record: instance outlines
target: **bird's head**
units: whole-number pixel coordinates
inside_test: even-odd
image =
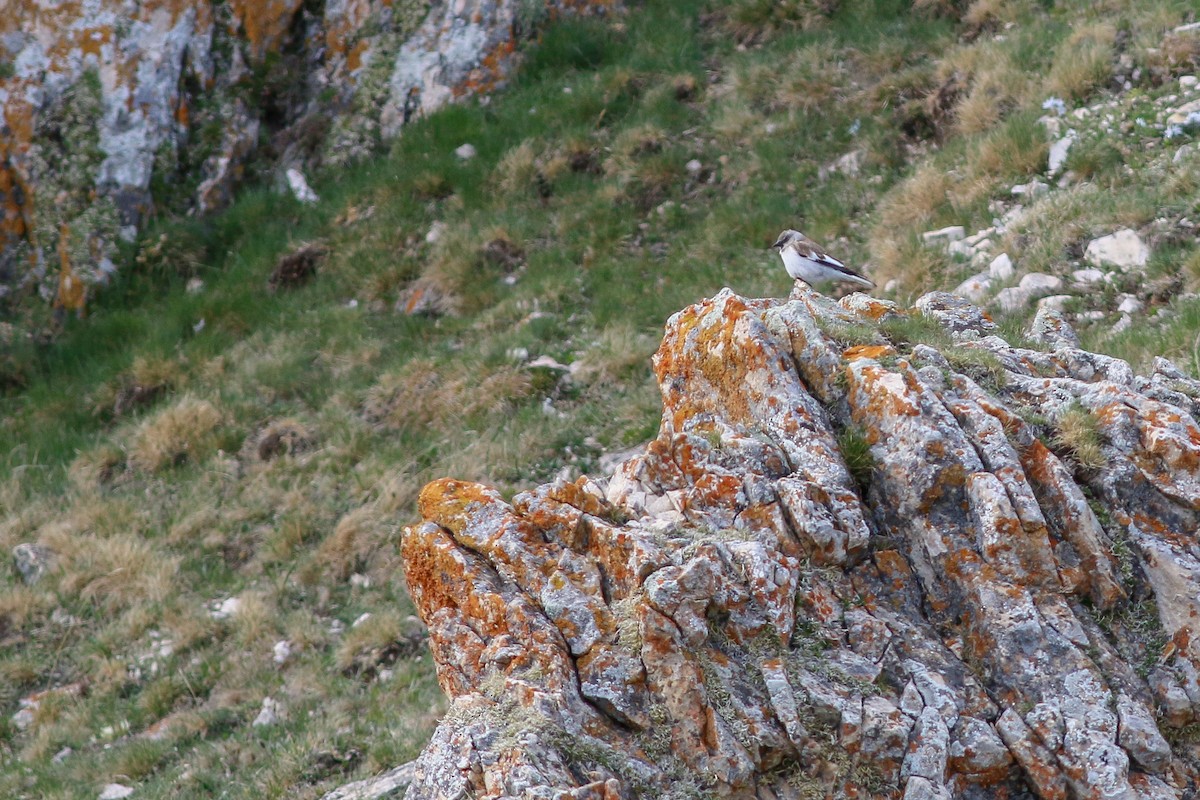
[[[787,229],[780,234],[776,242],[772,245],[770,249],[780,249],[791,242],[804,239],[804,235],[798,231],[791,229]]]

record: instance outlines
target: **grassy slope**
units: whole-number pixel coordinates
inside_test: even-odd
[[[89,797],[111,779],[138,785],[138,797],[308,797],[414,757],[444,707],[424,647],[414,640],[394,545],[424,480],[448,474],[515,490],[560,472],[594,469],[598,455],[644,441],[657,427],[658,401],[647,363],[666,315],[726,284],[747,295],[783,294],[790,283],[766,247],[782,227],[794,225],[910,293],[958,278],[952,263],[911,243],[923,225],[984,222],[988,199],[1039,170],[1046,143],[1030,127],[1050,83],[1090,97],[1104,82],[1073,75],[1065,37],[1073,19],[1128,17],[1094,4],[974,3],[977,18],[914,12],[900,0],[846,0],[827,20],[807,14],[808,5],[742,2],[702,25],[700,3],[653,0],[614,26],[596,21],[557,23],[531,51],[513,88],[488,104],[451,108],[409,127],[389,155],[314,183],[323,200],[312,208],[265,190],[247,192],[230,211],[207,221],[169,221],[147,235],[137,264],[53,344],[11,344],[5,370],[24,386],[3,398],[0,550],[35,541],[57,552],[57,569],[33,587],[6,572],[0,580],[0,794],[11,797]],[[972,66],[983,92],[1009,91],[998,115],[965,105],[943,125],[944,147],[904,140],[898,131],[951,70]],[[265,283],[278,257],[300,242],[318,240],[331,252],[317,279],[303,288],[269,293]],[[414,279],[457,296],[462,314],[434,319],[393,314],[391,304]],[[1146,42],[1184,17],[1186,3],[1163,0],[1122,21]],[[83,680],[85,694],[47,698],[25,732],[6,721],[25,694]],[[819,167],[858,147],[866,151],[861,173],[820,178]],[[118,415],[112,407],[132,386],[164,387],[151,403]],[[483,242],[507,241],[524,253],[518,268],[484,256]],[[257,451],[264,430],[295,442],[294,451],[265,461]],[[539,354],[578,366],[571,381],[525,363]],[[928,154],[938,173],[957,169],[956,193],[910,163]],[[237,596],[243,610],[228,621],[213,620],[205,603]],[[284,707],[280,724],[250,725],[267,695]],[[1004,40],[960,38],[968,29],[1000,30],[1016,21]],[[1035,56],[1045,75],[1024,74],[1013,65]],[[272,647],[285,639],[293,657],[276,666]],[[424,238],[436,220],[447,225],[437,244]],[[469,162],[453,154],[466,141],[479,150]],[[734,47],[735,37],[759,37],[749,50]]]

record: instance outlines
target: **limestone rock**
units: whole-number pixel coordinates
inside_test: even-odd
[[[964,239],[965,235],[965,230],[963,226],[950,226],[944,228],[926,232],[922,234],[923,240],[927,243],[946,243],[955,242]]]
[[[1006,253],[1001,253],[994,258],[989,264],[988,270],[991,277],[1000,281],[1005,281],[1011,279],[1015,273],[1015,269],[1010,256]]]
[[[1086,248],[1085,257],[1089,262],[1097,266],[1115,266],[1124,271],[1145,267],[1150,257],[1150,249],[1136,232],[1130,229],[1123,229],[1114,233],[1092,240]]]
[[[13,548],[12,552],[13,562],[25,583],[32,584],[36,583],[48,572],[54,567],[54,552],[49,548],[35,543],[22,543]]]
[[[1049,151],[1047,174],[1052,177],[1059,175],[1065,166],[1069,150],[1079,136],[1074,129],[1069,129],[1067,133],[1052,144]]]
[[[671,317],[654,363],[664,402],[660,435],[604,479],[559,480],[505,500],[488,487],[446,479],[425,486],[419,503],[424,522],[406,529],[401,545],[408,585],[423,621],[451,709],[414,767],[408,797],[633,797],[686,793],[744,797],[861,796],[868,775],[873,798],[1184,798],[1197,792],[1197,753],[1169,730],[1192,724],[1200,710],[1200,565],[1193,533],[1200,525],[1200,385],[1163,358],[1143,377],[1122,361],[1080,350],[1064,320],[1043,308],[1031,336],[1052,352],[1012,347],[984,312],[952,294],[927,294],[912,311],[860,301],[837,303],[800,286],[788,300],[746,299],[726,290]],[[849,323],[860,327],[916,313],[943,325],[955,344],[945,350],[904,340],[845,343],[834,338]],[[1105,464],[1083,468],[1058,434],[1059,424],[1082,413],[1092,421]],[[1147,677],[1127,659],[1147,656],[1137,628],[1158,624],[1170,644]],[[1133,626],[1123,614],[1157,615]]]
[[[428,4],[414,0],[331,0],[313,5],[298,0],[177,2],[173,0],[97,0],[85,3],[6,0],[0,19],[0,59],[8,68],[0,76],[0,269],[9,289],[32,282],[66,310],[82,310],[88,287],[107,279],[121,238],[132,239],[146,214],[169,198],[151,196],[152,178],[159,175],[187,200],[179,210],[211,211],[227,203],[262,141],[271,140],[292,191],[303,203],[316,201],[301,172],[367,155],[413,116],[452,101],[493,91],[507,76],[518,37],[531,34],[529,21],[552,15],[604,12],[615,0],[466,0]],[[59,253],[66,253],[62,274],[43,265],[60,263]]]
[[[986,298],[992,287],[992,277],[987,273],[980,273],[969,278],[956,287],[953,293],[973,302],[981,302]]]
[[[321,800],[378,800],[389,797],[399,797],[412,781],[415,770],[415,762],[410,762],[389,770],[378,776],[347,784],[324,795]]]

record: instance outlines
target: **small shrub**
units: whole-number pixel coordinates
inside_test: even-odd
[[[329,249],[321,243],[306,243],[296,248],[278,260],[268,280],[268,286],[271,291],[295,288],[308,283],[316,274],[318,269],[329,254]]]

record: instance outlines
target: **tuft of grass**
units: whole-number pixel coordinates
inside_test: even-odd
[[[870,489],[876,464],[871,450],[871,446],[863,429],[857,426],[850,426],[839,431],[837,435],[839,448],[846,466],[859,488],[861,496],[865,497]]]
[[[1083,100],[1107,82],[1111,76],[1115,55],[1116,28],[1110,21],[1090,23],[1075,30],[1059,48],[1050,70],[1049,89],[1058,96],[1076,101]]]
[[[199,462],[215,450],[220,440],[220,429],[225,420],[224,415],[211,401],[191,396],[186,396],[145,421],[136,430],[129,451],[129,463],[135,469],[152,473],[188,462]]]
[[[1054,422],[1056,430],[1053,442],[1056,447],[1065,452],[1084,469],[1098,469],[1104,466],[1107,462],[1102,450],[1102,436],[1097,418],[1093,412],[1077,403],[1062,411]]]

